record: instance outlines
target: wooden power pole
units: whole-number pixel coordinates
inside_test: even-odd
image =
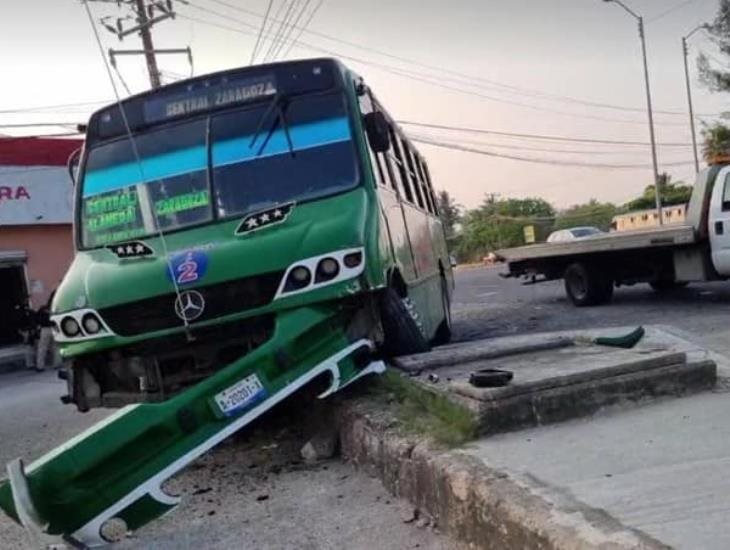
[[[109,49],[110,62],[116,69],[116,56],[123,55],[144,55],[149,76],[150,84],[153,89],[161,86],[161,77],[156,58],[157,54],[186,54],[192,67],[192,54],[190,48],[158,49],[154,48],[151,31],[152,27],[161,21],[175,17],[175,13],[172,0],[121,0],[117,3],[121,6],[126,5],[132,10],[135,23],[133,27],[125,28],[124,21],[130,17],[118,18],[115,25],[108,24],[108,17],[101,20],[103,26],[118,37],[120,41],[131,34],[140,34],[142,45],[142,50],[121,50]],[[108,0],[90,0],[95,1],[108,2]]]

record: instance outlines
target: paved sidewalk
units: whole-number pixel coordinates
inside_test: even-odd
[[[678,399],[668,398],[640,407],[605,412],[592,417],[549,426],[529,429],[479,440],[464,451],[492,466],[537,479],[570,494],[591,507],[603,509],[624,524],[642,531],[676,548],[730,549],[730,478],[725,469],[730,466],[730,395],[727,391],[728,360],[711,353],[718,362],[720,381],[716,390]],[[673,330],[674,334],[688,335]]]

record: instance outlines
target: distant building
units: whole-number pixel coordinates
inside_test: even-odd
[[[612,218],[611,231],[627,231],[655,226],[659,225],[656,209],[648,210],[635,211],[617,215]],[[686,218],[687,208],[687,204],[677,205],[663,207],[663,220],[665,224],[676,224],[685,222]]]
[[[17,308],[26,304],[36,309],[45,303],[64,275],[73,257],[74,249],[72,236],[73,188],[66,169],[66,162],[73,151],[81,146],[82,140],[39,138],[0,138],[0,346],[19,342],[17,331]]]

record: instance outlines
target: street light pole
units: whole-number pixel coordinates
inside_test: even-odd
[[[687,35],[682,37],[682,46],[684,66],[686,86],[690,124],[693,151],[695,168],[697,174],[699,171],[699,161],[697,147],[695,124],[689,71],[688,62],[688,51],[687,40],[697,31],[705,27],[705,25],[699,25],[690,31]]]
[[[648,116],[654,181],[655,185],[655,198],[658,221],[659,225],[663,225],[663,220],[657,157],[652,105],[645,38],[644,25],[643,18],[625,5],[621,0],[602,0],[605,2],[612,2],[617,4],[637,20],[642,52]]]

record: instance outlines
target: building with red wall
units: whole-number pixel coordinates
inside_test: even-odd
[[[26,138],[0,138],[0,345],[14,343],[17,331],[15,324],[18,305],[28,304],[36,309],[45,303],[62,278],[73,257],[74,251],[72,235],[73,201],[73,188],[65,165],[72,152],[81,146],[83,141],[76,139]]]

